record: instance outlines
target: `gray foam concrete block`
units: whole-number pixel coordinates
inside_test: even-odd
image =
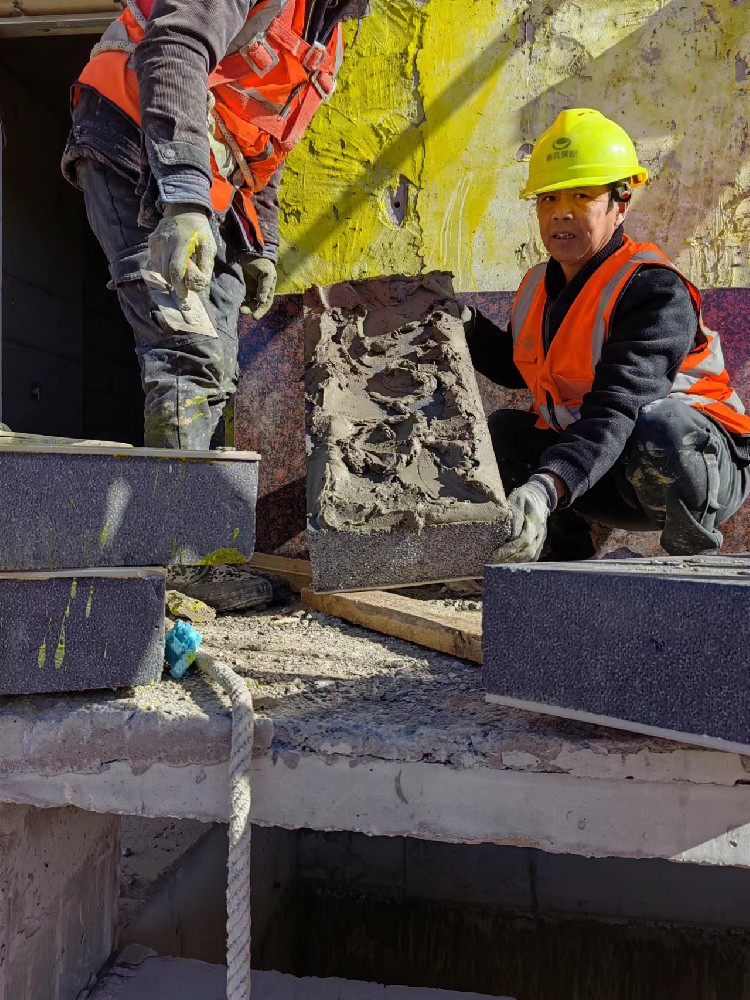
[[[148,684],[160,678],[164,662],[165,624],[165,571],[150,568],[52,573],[0,573],[0,695],[36,694],[127,687]]]
[[[240,452],[181,452],[140,448],[76,447],[9,447],[0,449],[0,494],[3,498],[3,515],[0,519],[0,570],[52,570],[106,567],[240,562],[252,556],[255,540],[255,510],[258,476],[258,455]]]
[[[750,573],[747,560],[713,559],[603,561],[486,567],[483,618],[484,681],[491,700],[515,707],[720,749],[750,753],[750,679],[747,623],[750,618]]]
[[[308,528],[314,587],[318,590],[342,590],[478,576],[493,552],[508,537],[508,512],[450,275],[436,272],[419,278],[390,277],[312,289],[305,295],[306,385],[308,450]]]

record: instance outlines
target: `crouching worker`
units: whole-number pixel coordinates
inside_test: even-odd
[[[489,417],[492,440],[512,511],[512,539],[497,552],[498,561],[538,560],[549,528],[549,556],[566,560],[594,555],[586,522],[575,511],[611,527],[660,531],[662,548],[672,555],[716,553],[724,540],[718,526],[738,509],[750,490],[750,422],[725,370],[719,336],[702,324],[700,291],[653,244],[633,242],[623,231],[632,191],[648,178],[625,131],[595,110],[579,109],[564,111],[534,146],[524,198],[535,198],[541,237],[550,259],[527,272],[513,303],[510,328],[502,332],[478,312],[467,323],[467,338],[475,368],[497,384],[532,391],[532,411],[498,410]]]

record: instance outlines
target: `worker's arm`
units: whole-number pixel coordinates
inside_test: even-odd
[[[254,195],[253,199],[263,240],[262,256],[274,261],[277,259],[279,242],[279,193],[283,169],[283,163],[276,171],[264,188]]]
[[[623,451],[641,409],[648,404],[667,396],[682,362],[693,344],[696,328],[696,315],[688,289],[675,272],[663,267],[641,267],[624,291],[612,315],[609,340],[603,347],[591,390],[583,399],[580,418],[560,435],[559,441],[541,455],[540,470],[553,474],[565,485],[565,493],[559,505],[567,506],[584,493],[608,472]]]
[[[150,169],[158,187],[160,204],[191,204],[211,213],[210,199],[211,173],[207,126],[207,78],[225,54],[229,44],[241,29],[255,0],[155,0],[144,38],[135,50],[133,61],[139,84],[140,102],[145,149]]]
[[[506,330],[501,329],[476,309],[466,310],[465,319],[466,338],[473,366],[480,373],[496,384],[513,389],[526,388],[525,383],[513,359],[513,341],[510,327]]]

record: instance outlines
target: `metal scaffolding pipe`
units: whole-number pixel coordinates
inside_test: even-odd
[[[32,0],[0,0],[0,38],[16,38],[55,34],[100,34],[113,19],[121,13],[122,6],[118,0]]]

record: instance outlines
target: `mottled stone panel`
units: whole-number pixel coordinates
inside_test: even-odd
[[[750,752],[750,677],[747,670],[746,624],[750,607],[749,559],[729,557],[647,560],[488,566],[485,572],[483,623],[484,682],[489,692],[503,704],[717,748]],[[706,608],[722,608],[707,627]]]
[[[0,521],[0,570],[18,571],[79,569],[83,567],[166,566],[177,564],[225,564],[247,560],[254,552],[258,463],[256,455],[100,447],[15,447],[0,447],[0,494],[3,499],[3,515]]]
[[[164,662],[165,620],[165,574],[162,569],[132,570],[123,569],[97,572],[16,574],[0,573],[0,696],[122,688],[148,684],[160,679]]]

